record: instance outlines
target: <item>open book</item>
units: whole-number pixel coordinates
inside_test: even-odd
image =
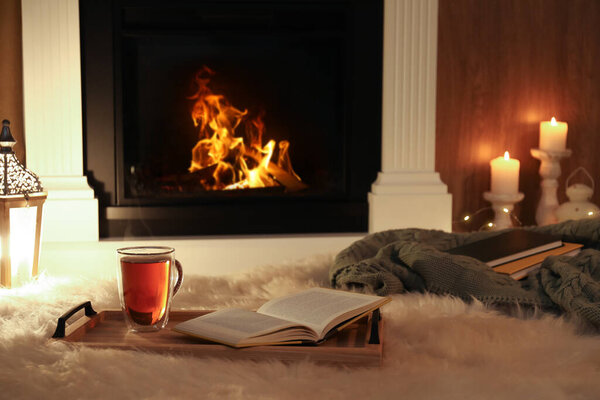
[[[226,309],[210,313],[176,325],[173,330],[182,333],[235,347],[243,347],[263,345],[318,343],[391,300],[390,298],[355,293],[323,288],[313,288],[302,292],[271,300],[259,308],[256,312],[239,309]]]

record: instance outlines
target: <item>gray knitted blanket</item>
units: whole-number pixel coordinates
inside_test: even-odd
[[[504,231],[495,231],[468,233],[450,233],[432,230],[412,229],[391,230],[372,234],[356,242],[338,254],[329,272],[332,287],[363,288],[381,295],[414,291],[453,295],[466,300],[476,299],[492,305],[519,304],[568,313],[579,317],[600,329],[600,219],[585,219],[541,227],[520,228],[555,234],[561,237],[563,241],[583,243],[585,248],[576,256],[551,256],[544,261],[540,270],[521,281],[516,281],[506,275],[498,274],[485,264],[473,258],[445,253],[448,249],[496,235]]]

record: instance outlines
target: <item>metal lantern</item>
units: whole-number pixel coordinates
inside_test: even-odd
[[[10,131],[10,124],[9,120],[4,120],[0,136],[0,286],[9,287],[25,281],[38,274],[38,266],[43,205],[47,195],[43,190],[38,176],[24,167],[14,154],[13,147],[16,142]]]

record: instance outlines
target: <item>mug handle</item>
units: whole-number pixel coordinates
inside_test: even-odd
[[[177,260],[175,260],[175,266],[178,272],[178,278],[173,290],[173,296],[177,293],[180,288],[183,281],[183,271],[181,263]]]

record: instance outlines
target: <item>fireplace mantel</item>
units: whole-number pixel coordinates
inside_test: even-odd
[[[79,33],[79,6],[77,0],[22,0],[22,22],[24,117],[27,167],[39,174],[48,196],[44,209],[43,241],[98,241],[98,204],[83,172],[83,149],[81,79]]]
[[[437,50],[437,24],[438,0],[384,0],[384,62],[383,85],[382,169],[369,194],[369,231],[393,228],[416,227],[451,230],[451,196],[435,171],[435,101]],[[78,0],[22,0],[25,132],[28,166],[40,175],[48,194],[44,226],[44,242],[98,241],[98,204],[83,172],[83,151],[81,81]],[[357,235],[341,235],[352,241]]]
[[[382,168],[369,194],[369,231],[373,232],[387,229],[413,227],[451,230],[452,198],[435,169],[436,68],[437,61],[438,0],[384,0],[384,34],[382,118]]]

